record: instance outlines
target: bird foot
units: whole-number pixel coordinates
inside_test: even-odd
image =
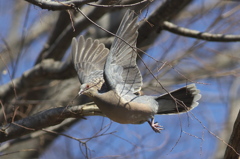
[[[157,133],[158,133],[162,132],[160,131],[164,129],[163,126],[159,125],[157,122],[155,123],[148,121],[148,122],[153,130]]]
[[[157,133],[158,133],[162,132],[160,131],[164,129],[163,126],[159,125],[158,124],[158,123],[155,123],[151,125],[152,129]]]

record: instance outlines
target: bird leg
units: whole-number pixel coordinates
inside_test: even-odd
[[[160,124],[159,126],[157,122],[154,123],[154,118],[152,118],[150,122],[149,120],[148,122],[151,127],[156,133],[160,133],[161,130],[163,130],[163,128]]]

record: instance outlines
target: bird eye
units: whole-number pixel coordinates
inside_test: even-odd
[[[91,86],[87,85],[86,88],[89,88]]]

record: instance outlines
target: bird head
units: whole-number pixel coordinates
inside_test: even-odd
[[[97,87],[96,89],[95,85],[88,83],[84,83],[86,84],[82,84],[80,87],[80,90],[78,94],[81,95],[83,94],[88,96],[91,97],[93,96],[96,91],[97,93]]]

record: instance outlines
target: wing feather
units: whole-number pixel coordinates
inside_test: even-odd
[[[129,10],[128,10],[124,16],[116,35],[122,38],[122,39],[115,37],[114,41],[111,47],[110,52],[108,55],[104,70],[104,76],[106,83],[111,89],[115,89],[120,95],[121,93],[119,92],[129,92],[134,93],[140,91],[142,84],[142,77],[138,67],[136,63],[137,53],[136,47],[136,43],[138,35],[138,24],[136,24],[137,20],[137,17],[134,17],[134,12]],[[120,73],[115,73],[116,67],[121,67],[117,69],[122,70],[122,72]],[[119,90],[119,88],[123,89],[127,89],[123,91]],[[121,86],[116,86],[118,85],[123,85]]]
[[[83,36],[80,36],[79,40],[77,42],[76,38],[73,38],[72,43],[72,53],[74,65],[75,68],[78,73],[78,77],[81,84],[85,83],[89,83],[96,84],[100,82],[101,82],[101,85],[104,81],[103,76],[103,70],[106,59],[109,52],[110,51],[106,48],[105,48],[104,44],[99,42],[99,40],[94,40],[94,41],[90,38],[89,37],[86,41]]]

